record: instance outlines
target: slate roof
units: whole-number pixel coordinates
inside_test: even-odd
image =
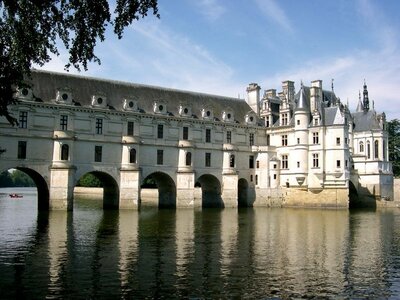
[[[366,112],[356,112],[352,114],[354,121],[354,132],[358,132],[374,130],[381,130],[381,128],[376,116],[376,112],[374,110],[370,110]]]
[[[104,95],[107,99],[107,103],[111,108],[119,111],[123,111],[123,102],[125,98],[137,100],[139,109],[147,113],[153,113],[153,102],[157,100],[166,103],[168,112],[173,115],[178,116],[178,110],[181,103],[191,107],[193,114],[197,117],[201,117],[201,109],[208,107],[212,109],[215,118],[220,119],[224,110],[232,110],[236,123],[244,123],[246,113],[252,110],[245,100],[241,99],[173,89],[147,85],[102,79],[68,74],[37,70],[33,70],[31,82],[34,96],[40,99],[44,102],[53,102],[56,97],[57,90],[67,88],[72,92],[73,101],[84,107],[91,107],[91,100],[93,95]]]

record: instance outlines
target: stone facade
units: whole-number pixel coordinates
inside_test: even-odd
[[[6,150],[0,163],[1,169],[17,168],[28,173],[38,185],[40,206],[55,209],[73,209],[73,189],[84,174],[92,173],[103,182],[104,206],[125,209],[136,209],[143,205],[155,205],[162,207],[306,206],[319,207],[349,207],[349,195],[393,200],[393,178],[388,157],[387,137],[384,114],[378,114],[368,106],[368,92],[365,84],[363,100],[354,114],[332,91],[324,91],[320,80],[312,82],[310,87],[302,86],[296,94],[292,81],[283,81],[282,92],[271,89],[261,95],[259,86],[253,82],[247,89],[248,95],[246,100],[91,78],[34,70],[30,88],[18,90],[19,103],[9,108],[19,122],[19,127],[10,127],[5,119],[1,119],[0,146]],[[143,189],[150,182],[156,183],[159,191],[155,195]]]

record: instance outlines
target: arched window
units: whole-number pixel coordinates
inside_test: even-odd
[[[364,144],[361,140],[359,143],[359,151],[360,153],[364,152]]]
[[[69,158],[69,145],[67,144],[62,144],[61,149],[61,160],[68,160]]]
[[[136,150],[135,148],[131,148],[129,154],[130,154],[129,158],[129,162],[132,163],[136,163]]]
[[[230,155],[230,167],[233,168],[235,167],[235,155],[231,154],[233,155]]]
[[[370,159],[371,158],[371,154],[370,143],[368,140],[367,145],[367,158]]]
[[[374,155],[375,159],[378,159],[379,157],[379,143],[377,139],[374,143]]]
[[[191,166],[192,162],[192,157],[191,152],[187,152],[186,154],[185,161],[185,165],[187,166]]]
[[[386,143],[384,140],[382,144],[383,144],[383,159],[385,162],[387,158],[386,157]]]

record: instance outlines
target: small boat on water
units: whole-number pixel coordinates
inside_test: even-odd
[[[12,198],[22,198],[23,196],[19,194],[13,193],[8,195]]]

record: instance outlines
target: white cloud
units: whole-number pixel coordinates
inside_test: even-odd
[[[272,21],[277,24],[286,31],[290,33],[291,33],[293,32],[293,28],[289,19],[282,8],[273,0],[255,0],[255,2],[260,10],[265,16],[267,19]]]
[[[201,14],[211,21],[214,21],[218,19],[224,14],[226,10],[218,1],[219,0],[199,0],[195,2],[197,3],[196,4],[201,10],[200,9]]]

